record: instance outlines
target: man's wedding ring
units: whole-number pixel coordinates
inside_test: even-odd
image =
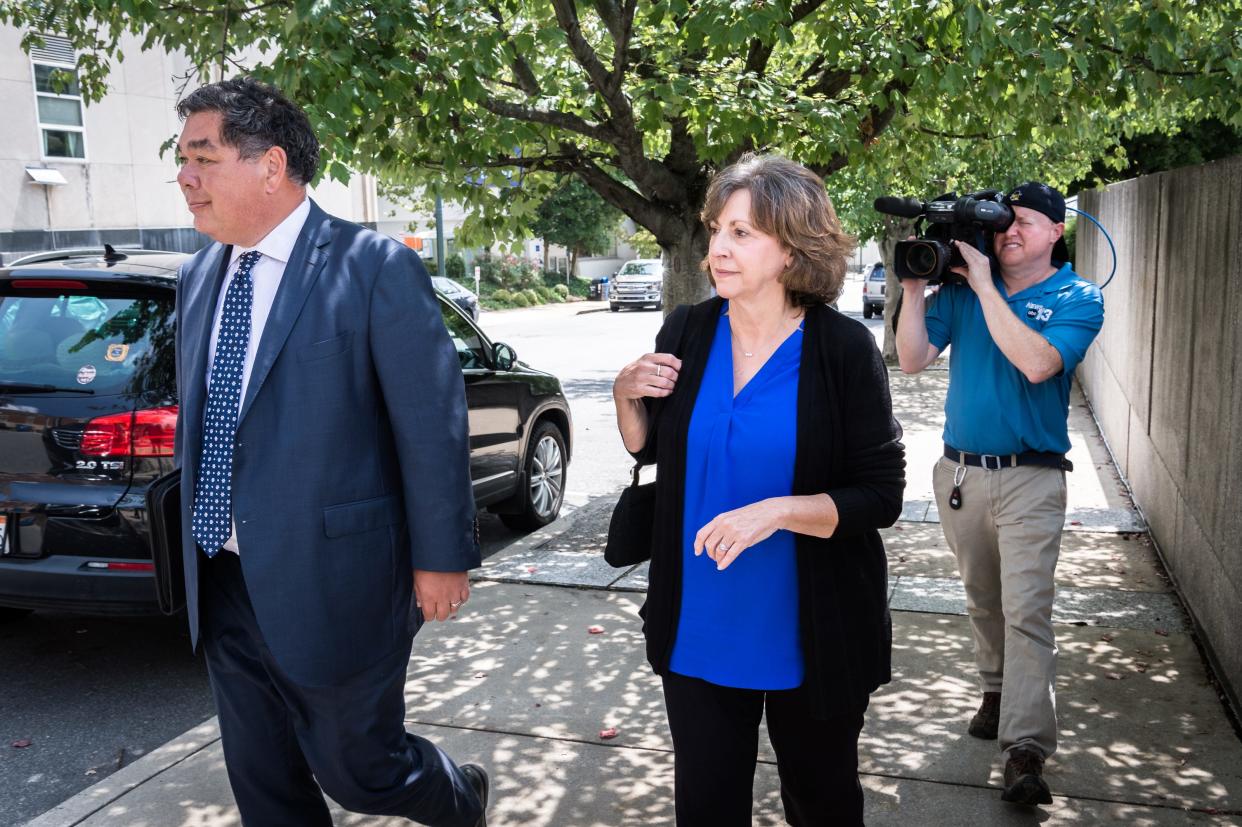
[[[657,365],[656,369],[655,374],[658,378],[661,377],[662,365]]]

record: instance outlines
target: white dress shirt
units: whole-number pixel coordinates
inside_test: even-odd
[[[253,286],[250,335],[243,368],[241,392],[238,405],[244,402],[255,359],[265,326],[290,256],[310,212],[310,200],[305,198],[286,218],[252,248],[234,246],[216,307],[209,346],[206,376],[208,388],[220,330],[220,322],[227,292],[238,267],[239,257],[252,249],[262,255],[251,270]],[[222,548],[239,553],[235,523],[231,535]]]

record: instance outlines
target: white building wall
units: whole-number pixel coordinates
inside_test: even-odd
[[[176,184],[175,152],[170,149],[161,156],[160,147],[181,130],[175,109],[179,88],[176,76],[185,74],[189,63],[183,56],[158,50],[142,51],[140,38],[125,34],[120,47],[126,59],[114,64],[109,77],[109,93],[99,102],[83,106],[86,159],[43,158],[30,56],[20,46],[22,31],[8,25],[0,27],[0,260],[9,260],[19,252],[103,243],[139,243],[141,238],[181,241],[195,247],[202,239],[192,232],[193,219]],[[310,194],[326,211],[351,221],[374,224],[378,217],[374,179],[357,175],[347,186],[323,179]],[[26,171],[27,166],[60,171],[67,183],[48,187],[34,183]]]

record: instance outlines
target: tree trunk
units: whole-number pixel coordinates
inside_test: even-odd
[[[542,241],[542,251],[543,255],[542,268],[543,272],[547,272],[549,268],[549,246],[548,241],[545,237]]]
[[[568,284],[569,278],[577,275],[577,270],[578,250],[572,247],[569,251],[569,263],[566,275]]]
[[[708,238],[697,213],[686,217],[684,224],[685,229],[678,238],[668,243],[661,241],[664,267],[663,284],[663,299],[665,316],[680,304],[694,304],[704,300],[710,296],[710,285],[706,273],[699,268],[707,253]]]
[[[884,361],[891,365],[897,364],[898,360],[896,349],[894,316],[901,293],[900,283],[896,276],[893,264],[895,247],[898,242],[906,239],[913,233],[914,221],[895,217],[885,217],[885,230],[879,241],[881,256],[885,266],[886,283],[885,290],[883,354]]]

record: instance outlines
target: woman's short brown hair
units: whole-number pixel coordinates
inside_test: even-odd
[[[841,293],[848,260],[854,249],[855,238],[844,232],[820,177],[802,165],[776,155],[747,153],[735,163],[717,173],[710,182],[700,218],[708,228],[720,215],[727,200],[738,190],[748,190],[751,198],[751,221],[761,231],[775,237],[791,253],[792,263],[779,278],[793,304],[802,306],[834,302]],[[711,279],[709,264],[706,258],[701,265]]]

